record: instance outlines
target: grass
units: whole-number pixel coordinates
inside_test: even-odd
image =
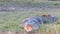
[[[21,11],[8,12],[0,12],[0,30],[10,30],[17,31],[24,30],[24,28],[20,26],[19,26],[22,22],[23,19],[29,17],[36,16],[40,16],[44,14],[50,14],[57,15],[58,18],[59,16],[59,21],[58,19],[57,23],[44,25],[40,26],[40,28],[35,32],[40,31],[41,33],[46,32],[48,33],[46,34],[50,33],[55,34],[59,34],[60,32],[60,26],[59,28],[60,24],[60,10],[56,10],[53,9],[49,10],[41,10],[33,11],[35,10],[31,11],[33,10]],[[53,2],[53,4],[56,4],[54,2]],[[58,1],[57,3],[59,4]],[[52,5],[52,7],[53,6],[55,5]],[[51,3],[51,2],[50,1],[50,3]]]
[[[4,12],[6,13],[2,12],[0,14],[0,30],[23,30],[23,27],[19,27],[20,24],[24,18],[35,16],[40,16],[47,13],[49,14],[49,13],[58,15],[59,12],[56,12],[52,11],[54,12],[50,12],[44,11],[46,12],[40,11],[34,11],[36,12],[32,11],[19,11],[15,12]],[[41,30],[44,30],[42,29],[46,30],[46,27],[45,26],[41,26]],[[56,24],[57,28],[58,26],[57,25],[59,24]],[[49,27],[48,29],[50,29]]]

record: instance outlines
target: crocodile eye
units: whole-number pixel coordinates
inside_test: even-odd
[[[24,20],[23,23],[27,22],[29,20]]]

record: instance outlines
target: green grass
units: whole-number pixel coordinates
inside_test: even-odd
[[[52,9],[50,10],[39,10],[35,11],[29,10],[25,11],[21,11],[9,12],[0,12],[0,30],[11,30],[16,31],[23,30],[25,29],[21,26],[19,26],[22,22],[22,20],[28,17],[36,16],[40,16],[44,14],[49,14],[58,15],[56,16],[60,17],[60,10],[56,10]],[[35,32],[39,31],[44,32],[49,32],[47,33],[51,32],[54,32],[54,34],[56,30],[59,34],[60,30],[60,26],[59,28],[60,24],[60,18],[58,22],[53,24],[54,25],[48,25],[50,24],[40,26],[40,28]],[[49,2],[45,2],[48,4],[51,3],[49,4],[53,6],[58,5],[60,5],[60,2],[56,2],[57,3],[55,4],[55,2],[50,2],[48,3]],[[14,4],[13,2],[12,4]],[[8,4],[8,3],[7,2],[7,4]],[[38,4],[39,4],[39,3],[38,2]],[[44,4],[44,3],[43,2],[43,4]]]
[[[0,30],[14,30],[15,31],[24,30],[23,27],[19,26],[20,24],[21,22],[22,24],[22,20],[28,17],[36,16],[40,16],[47,13],[48,14],[54,14],[59,15],[56,13],[60,13],[58,12],[53,12],[55,11],[47,12],[48,11],[43,12],[43,10],[41,11],[34,11],[36,12],[30,11],[23,11],[11,12],[5,12],[7,13],[1,12],[0,15]],[[39,27],[42,29],[40,30],[45,30],[46,32],[46,28],[48,27],[44,26]],[[56,25],[58,25],[57,23]],[[50,29],[49,27],[48,29]],[[48,24],[48,26],[49,26],[49,25]]]

